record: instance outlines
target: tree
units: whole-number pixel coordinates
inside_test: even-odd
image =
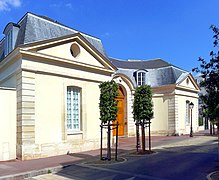
[[[203,80],[200,84],[201,88],[202,86],[206,92],[202,94],[201,95],[200,97],[204,105],[203,108],[205,109],[206,115],[211,119],[209,120],[213,121],[219,118],[219,68],[219,52],[211,51],[210,53],[210,57],[211,57],[209,61],[204,60],[203,58],[199,57],[200,64],[200,68],[194,68],[193,71],[200,73]],[[212,25],[210,28],[213,32],[214,33],[213,37],[214,41],[213,40],[214,48],[217,49],[218,47],[219,34],[219,30],[216,26]]]
[[[217,127],[218,141],[218,154],[219,152],[219,51],[215,52],[215,50],[210,52],[210,59],[207,63],[204,59],[200,57],[199,59],[200,63],[200,67],[198,68],[194,68],[193,71],[201,73],[203,80],[200,85],[202,87],[205,89],[206,93],[203,93],[200,97],[203,102],[205,111],[207,116],[210,118],[211,122],[216,123]],[[219,29],[215,26],[213,25],[209,28],[212,29],[214,35],[213,36],[214,42],[213,40],[214,48],[218,50],[219,33]]]
[[[118,106],[117,108],[117,103],[116,99],[119,94],[118,93],[118,85],[115,81],[111,80],[113,81],[104,82],[99,85],[100,91],[100,101],[99,105],[100,113],[100,118],[101,122],[105,124],[106,123],[110,123],[111,121],[115,121],[117,116]]]
[[[101,129],[103,126],[101,125],[105,124],[108,126],[107,145],[107,159],[110,160],[111,160],[111,149],[110,145],[111,127],[111,122],[116,120],[117,114],[118,109],[117,104],[118,103],[116,99],[119,94],[118,91],[118,85],[115,81],[111,80],[113,81],[104,82],[99,85],[100,91],[100,100],[99,107],[100,111]],[[102,129],[101,131],[101,144],[102,142]],[[102,153],[102,149],[101,150],[101,155]],[[102,143],[101,146],[102,147]]]
[[[150,120],[153,116],[153,109],[152,96],[152,92],[151,87],[147,85],[143,85],[136,88],[134,96],[133,111],[134,119],[136,122],[137,129],[140,124],[142,131],[142,150],[144,153],[145,149],[145,126],[148,122],[150,127]],[[150,141],[149,143],[149,151],[150,149]],[[150,135],[149,137],[149,142],[150,140]],[[149,132],[150,134],[150,129]],[[138,137],[138,134],[137,135]]]

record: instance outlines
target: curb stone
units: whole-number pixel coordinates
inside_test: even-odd
[[[126,162],[129,161],[125,158],[123,157],[119,157],[123,160],[121,161],[113,161],[109,163],[99,163],[99,161],[97,161],[85,162],[79,163],[83,165],[84,163],[84,165],[93,166],[105,166],[117,164],[121,164]]]
[[[31,178],[35,176],[46,174],[48,174],[48,172],[51,173],[56,173],[62,170],[65,166],[55,166],[57,167],[52,167],[39,170],[35,170],[21,173],[10,175],[0,177],[0,180],[8,180],[27,179]]]

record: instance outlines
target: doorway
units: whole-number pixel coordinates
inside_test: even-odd
[[[119,95],[116,100],[118,101],[118,108],[117,117],[115,123],[119,122],[117,123],[119,124],[118,129],[118,136],[124,136],[125,132],[125,120],[124,116],[125,117],[124,113],[125,111],[124,112],[125,108],[125,98],[123,90],[120,86],[118,90],[119,94]],[[116,131],[114,128],[113,133],[114,137],[116,135]]]

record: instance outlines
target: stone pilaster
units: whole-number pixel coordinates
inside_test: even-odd
[[[175,104],[174,102],[175,106],[174,108],[175,110],[175,134],[180,135],[179,128],[180,124],[179,126],[179,115],[178,108],[179,110],[178,96],[174,96],[176,97],[174,98],[175,100]]]
[[[173,97],[169,99],[168,104],[168,127],[169,135],[171,135],[175,134],[175,98]]]
[[[31,147],[35,144],[35,73],[23,71],[20,71],[17,75],[17,158],[22,159],[29,159],[25,157],[25,153],[29,151],[31,151]]]
[[[135,124],[132,112],[133,112],[133,108],[132,108],[134,101],[134,91],[130,91],[130,92],[128,91],[129,94],[127,96],[127,114],[128,118],[127,116],[128,128],[128,136],[135,136],[136,134],[135,129],[136,131]]]

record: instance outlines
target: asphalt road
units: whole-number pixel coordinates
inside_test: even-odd
[[[219,169],[218,152],[218,148],[217,139],[212,137],[200,137],[195,138],[164,146],[162,149],[155,149],[156,153],[148,155],[134,155],[130,153],[122,156],[126,161],[109,165],[102,165],[82,163],[73,165],[66,167],[61,171],[56,174],[56,177],[59,177],[63,179],[76,179],[99,180],[120,180],[124,179],[131,180],[137,179],[160,180],[205,180],[207,175],[211,172]]]

